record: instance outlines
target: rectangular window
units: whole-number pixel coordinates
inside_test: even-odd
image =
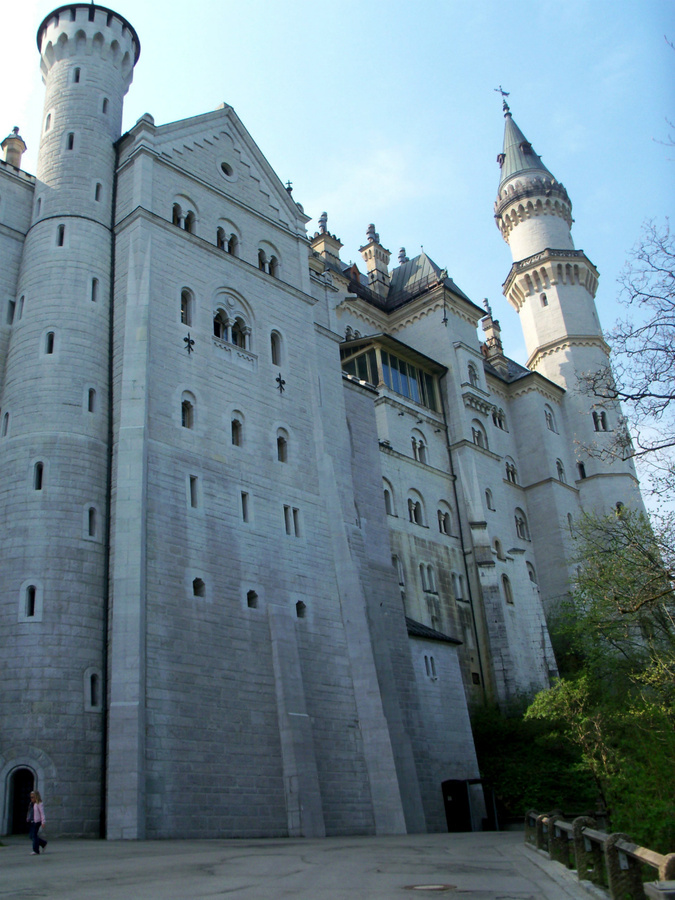
[[[199,504],[198,481],[198,477],[190,475],[189,478],[189,496],[190,506],[193,508],[198,508]]]
[[[242,518],[244,522],[249,522],[249,496],[247,492],[241,491],[241,506]]]
[[[295,536],[299,537],[300,533],[299,512],[298,508],[292,508],[293,527]]]
[[[291,507],[287,505],[284,505],[284,518],[285,530],[287,535],[292,535],[292,514]]]

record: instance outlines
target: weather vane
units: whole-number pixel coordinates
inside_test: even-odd
[[[504,91],[501,85],[493,91],[500,93],[502,97],[503,101],[503,108],[504,112],[510,111],[508,104],[506,101],[506,97],[510,96],[510,92]]]

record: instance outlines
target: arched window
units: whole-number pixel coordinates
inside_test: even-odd
[[[253,590],[249,590],[247,593],[247,607],[254,609],[258,608],[258,594]]]
[[[264,250],[259,249],[258,254],[258,268],[262,271],[266,271],[267,263],[267,259]]]
[[[235,446],[243,446],[243,419],[240,413],[236,412],[232,415],[231,424],[231,443]]]
[[[288,458],[288,433],[283,429],[279,429],[277,433],[277,459],[281,462],[287,462]]]
[[[236,234],[232,233],[228,241],[227,246],[227,252],[231,255],[236,257],[239,255],[238,248],[239,243],[238,238]]]
[[[501,542],[497,539],[495,539],[494,544],[494,550],[496,555],[499,560],[504,560],[504,555],[503,550]]]
[[[181,426],[187,429],[193,429],[195,421],[195,398],[190,392],[184,392],[181,401]]]
[[[427,464],[428,460],[427,453],[427,442],[425,437],[419,429],[415,429],[412,433],[411,437],[412,453],[413,458],[423,464]]]
[[[54,354],[55,338],[54,332],[51,331],[46,334],[45,347],[45,353],[48,355]]]
[[[195,215],[193,211],[189,211],[185,216],[184,225],[184,230],[189,233],[194,233],[196,221]]]
[[[515,521],[517,535],[520,539],[529,541],[530,539],[529,529],[526,516],[522,509],[516,508],[514,517]]]
[[[45,123],[45,132],[49,131],[51,127],[52,119],[52,115],[53,114],[49,113],[46,118]]]
[[[536,573],[534,567],[530,562],[526,562],[526,566],[529,578],[532,583],[536,585],[538,584]]]
[[[540,298],[541,306],[545,308],[548,304],[547,296],[546,293],[541,293]]]
[[[433,568],[430,564],[421,563],[419,567],[423,591],[431,593],[436,593],[435,573]]]
[[[518,476],[516,467],[514,462],[509,458],[507,458],[505,464],[506,480],[513,484],[518,484]]]
[[[296,606],[296,614],[297,618],[301,619],[306,617],[306,604],[302,601],[297,601]]]
[[[451,535],[451,517],[449,512],[438,509],[438,517],[439,533],[446,535]]]
[[[472,422],[472,437],[473,443],[477,446],[487,450],[489,449],[487,435],[483,426],[479,420],[475,419]]]
[[[218,226],[216,236],[216,245],[218,249],[222,250],[226,250],[226,237],[224,229]]]
[[[231,343],[242,348],[246,348],[247,340],[247,330],[245,324],[241,318],[236,318],[231,330]]]
[[[424,512],[421,500],[415,496],[411,496],[408,500],[408,506],[409,522],[419,525],[424,525]]]
[[[213,332],[215,337],[225,341],[229,341],[229,320],[226,314],[223,310],[218,310],[214,316],[213,325]]]
[[[69,132],[66,137],[66,150],[70,151],[74,149],[75,137],[74,132]]]
[[[455,572],[451,572],[452,588],[455,599],[459,601],[463,600],[464,594],[464,580],[463,576]]]
[[[279,265],[277,257],[273,255],[269,261],[268,270],[269,274],[273,277],[278,277]]]
[[[606,414],[604,410],[598,411],[593,411],[592,416],[595,432],[601,432],[608,431],[607,418]]]
[[[395,555],[392,558],[392,564],[396,570],[399,585],[404,587],[405,583],[405,577],[403,565],[399,557]]]
[[[506,424],[504,411],[501,409],[493,409],[492,414],[492,418],[493,424],[501,430],[506,430]]]
[[[280,334],[274,330],[270,336],[271,361],[273,365],[280,366],[282,361],[282,343]]]
[[[205,585],[204,581],[200,578],[194,578],[192,584],[193,596],[202,598],[205,597]]]
[[[183,217],[182,209],[180,205],[174,202],[172,209],[172,224],[178,227],[182,227]]]
[[[396,515],[393,489],[390,483],[385,479],[383,482],[384,497],[386,514],[392,516]]]
[[[557,479],[563,483],[566,483],[565,473],[563,464],[561,460],[557,458],[556,463]]]
[[[485,498],[487,509],[493,511],[495,510],[494,502],[492,493],[490,489],[485,489]]]
[[[25,603],[24,614],[26,618],[31,618],[35,617],[36,611],[36,606],[37,590],[35,585],[28,585],[25,590]]]
[[[88,412],[93,413],[96,407],[96,393],[95,389],[91,388],[88,391],[87,404],[87,408]]]
[[[43,483],[44,465],[42,461],[36,462],[34,467],[33,482],[33,487],[35,491],[41,491],[43,487]]]
[[[544,409],[544,413],[545,417],[546,425],[549,430],[555,433],[557,430],[555,420],[555,418],[552,410],[547,404]]]
[[[502,587],[504,595],[505,601],[509,604],[513,604],[514,602],[513,594],[510,581],[507,575],[502,575]]]
[[[478,374],[476,369],[473,363],[469,363],[467,369],[468,367],[468,373],[469,383],[474,387],[478,387],[479,383]]]
[[[184,288],[181,292],[180,307],[180,316],[182,325],[192,326],[193,322],[193,295],[188,289]]]

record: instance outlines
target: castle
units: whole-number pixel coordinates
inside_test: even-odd
[[[546,686],[556,671],[544,611],[568,593],[572,569],[571,528],[582,511],[641,502],[631,461],[607,462],[586,448],[603,446],[623,424],[618,406],[596,405],[579,387],[580,376],[606,363],[608,354],[593,301],[599,273],[571,239],[571,201],[515,123],[507,105],[495,219],[514,259],[503,290],[520,315],[530,359],[525,367],[506,356],[493,312],[476,304],[424,253],[390,267],[390,254],[371,224],[361,251],[364,266],[345,265],[324,213],[313,236],[307,234],[308,215],[274,173],[231,106],[159,127],[148,114],[121,136],[122,107],[140,52],[139,38],[124,17],[97,4],[73,3],[51,13],[38,28],[38,44],[46,90],[37,175],[20,168],[24,143],[17,129],[4,140],[0,171],[0,697],[0,806],[3,834],[22,828],[29,789],[39,787],[48,799],[50,827],[63,834],[125,838],[330,835],[445,830],[455,811],[448,783],[464,782],[467,820],[480,827],[481,797],[468,709],[490,699],[502,704]]]

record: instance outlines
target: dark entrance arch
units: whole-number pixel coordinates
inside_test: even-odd
[[[9,829],[9,834],[28,834],[29,826],[26,820],[30,798],[30,794],[34,787],[35,780],[33,772],[27,768],[17,768],[10,774],[9,783],[10,816]]]

